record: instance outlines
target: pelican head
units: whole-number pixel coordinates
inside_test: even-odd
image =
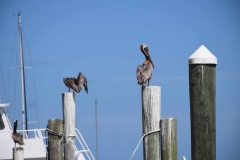
[[[18,120],[14,120],[14,128],[13,133],[16,133],[18,122]]]
[[[18,122],[18,120],[14,120],[14,124],[17,124]]]
[[[146,44],[141,44],[140,47],[141,52],[145,55],[147,61],[148,60],[149,60],[153,67],[154,69],[154,65],[151,59],[148,47]]]

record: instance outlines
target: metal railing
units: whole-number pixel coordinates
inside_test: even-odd
[[[95,159],[92,154],[89,148],[80,132],[76,127],[75,129],[75,139],[76,137],[75,142],[77,138],[77,140],[79,143],[82,149],[83,150],[78,150],[75,144],[75,156],[76,156],[78,155],[76,154],[85,153],[89,160],[95,160]]]
[[[76,127],[75,129],[75,157],[78,157],[80,153],[81,154],[85,153],[84,156],[85,158],[85,155],[88,159],[89,160],[95,160],[95,159],[88,146],[82,135],[78,129]],[[46,141],[48,138],[45,134],[46,129],[44,128],[42,129],[37,129],[21,130],[16,131],[25,135],[25,139],[36,138],[40,138],[42,139],[45,146],[46,153],[47,151],[47,143]],[[81,149],[78,149],[77,146],[76,141],[80,145]],[[30,133],[34,134],[33,135],[33,137],[29,137]],[[46,136],[43,136],[44,135]]]
[[[46,151],[47,151],[46,146],[47,148],[46,140],[48,137],[42,135],[45,135],[44,131],[45,133],[46,129],[43,128],[41,129],[36,129],[22,130],[17,130],[18,133],[21,133],[25,135],[25,139],[37,138],[41,138],[43,141]],[[29,135],[31,134],[32,132],[34,136],[33,137]]]

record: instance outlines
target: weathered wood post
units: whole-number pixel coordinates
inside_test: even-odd
[[[178,158],[177,141],[177,119],[175,118],[163,118],[160,120],[161,136],[161,156],[162,160],[177,160]]]
[[[144,160],[160,160],[160,128],[159,124],[160,116],[160,94],[161,88],[158,86],[143,86],[142,89],[142,119],[143,131],[143,135],[145,135],[143,141],[143,146]]]
[[[24,151],[23,147],[17,147],[15,148],[14,146],[13,151],[13,160],[24,160]]]
[[[189,57],[189,80],[190,102],[190,106],[191,128],[191,152],[192,160],[216,160],[216,69],[217,59],[206,47],[202,45]]]
[[[48,150],[47,159],[50,160],[63,160],[63,142],[62,144],[63,136],[63,120],[57,119],[49,119],[48,122],[47,129],[46,129],[48,132]]]
[[[65,140],[64,149],[64,160],[74,160],[75,154],[75,140],[74,142],[75,134],[75,94],[70,92],[68,92],[62,94],[63,113],[64,125],[64,135]]]

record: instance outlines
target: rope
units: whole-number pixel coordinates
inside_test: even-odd
[[[61,136],[65,135],[63,133],[59,133],[51,130],[47,128],[46,127],[46,131],[47,131],[52,134],[60,136]]]
[[[156,132],[160,132],[161,129],[157,129],[159,130],[155,130],[142,135],[142,136],[139,142],[131,156],[129,160],[131,160],[139,146],[143,138],[148,135]]]
[[[54,135],[61,136],[61,138],[64,134],[63,133],[59,133],[51,130],[47,128],[46,127],[46,131],[47,131],[52,134]],[[69,138],[74,137],[76,136],[74,135],[69,135],[66,139],[65,141],[68,141]]]
[[[71,141],[73,140],[68,138],[71,138],[73,137],[74,139],[75,135],[68,135],[70,136],[66,137],[65,142],[70,141]]]
[[[33,71],[33,77],[34,89],[36,102],[36,106],[34,107],[36,114],[38,122],[39,120],[38,105],[37,95],[36,82],[35,83],[36,79],[35,78],[34,67],[32,71]],[[28,45],[24,30],[23,26],[22,29],[23,36],[26,40],[26,47],[29,54],[31,65],[32,67],[33,65],[32,57],[28,46]],[[33,100],[32,95],[32,94],[30,94],[30,95]],[[38,123],[38,129],[39,127],[39,121]],[[29,87],[29,91],[30,93],[30,89]]]

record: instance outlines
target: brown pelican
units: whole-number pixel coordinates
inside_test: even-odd
[[[138,82],[136,82],[140,85],[143,85],[147,83],[148,83],[148,87],[149,86],[149,82],[151,78],[152,74],[152,71],[154,67],[154,65],[151,59],[150,54],[148,48],[149,47],[145,44],[141,44],[143,45],[140,45],[140,49],[145,56],[146,59],[144,63],[143,64],[138,66],[137,69],[137,78]]]
[[[69,93],[71,88],[72,89],[74,93],[74,91],[77,93],[79,93],[79,91],[78,87],[76,83],[76,78],[74,77],[72,78],[63,78],[63,80],[66,86],[68,87],[69,91],[68,91]]]
[[[88,95],[88,86],[86,77],[80,72],[76,81],[76,83],[78,87],[79,93],[82,89],[82,85],[83,87],[84,85],[85,91]]]
[[[88,93],[88,89],[87,80],[85,76],[80,72],[79,73],[77,80],[75,77],[71,78],[63,78],[63,80],[65,84],[69,89],[68,93],[69,91],[70,93],[70,89],[73,89],[73,92],[76,91],[74,92],[78,93],[82,90],[82,86],[84,86],[86,93]]]
[[[16,143],[17,143],[21,146],[22,145],[24,145],[24,140],[22,135],[16,132],[17,128],[18,120],[15,120],[14,123],[14,129],[12,134],[12,138],[15,144],[15,148],[16,147]]]

